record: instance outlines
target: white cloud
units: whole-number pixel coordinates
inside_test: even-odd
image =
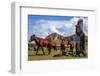
[[[88,35],[88,18],[85,18],[83,22],[84,25],[83,28],[85,34]]]
[[[75,33],[75,25],[76,25],[79,18],[75,17],[71,18],[73,19],[60,21],[54,20],[56,21],[52,20],[43,20],[37,21],[35,24],[37,25],[33,25],[33,34],[35,34],[42,37],[45,37],[50,34],[55,32],[62,35],[67,36],[71,35]],[[88,24],[87,18],[84,18],[84,29],[86,32],[84,33],[87,33],[87,29],[88,31],[87,26],[87,22]],[[63,29],[63,31],[58,30],[60,29]]]

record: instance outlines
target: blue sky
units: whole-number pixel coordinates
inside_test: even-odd
[[[78,17],[72,16],[53,16],[39,15],[28,15],[28,37],[29,39],[31,35],[35,34],[37,36],[45,38],[46,36],[50,34],[55,32],[62,35],[67,36],[69,36],[75,33],[75,24],[76,26],[78,19],[79,21],[79,17],[77,16]],[[87,30],[88,24],[88,18],[86,17],[82,17],[84,22],[84,31],[87,35],[88,31],[88,28]]]

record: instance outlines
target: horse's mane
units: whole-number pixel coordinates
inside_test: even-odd
[[[35,38],[39,39],[43,39],[45,38],[41,38],[36,36]]]
[[[40,40],[47,40],[51,41],[51,38],[45,38],[37,37],[38,36],[34,37]]]

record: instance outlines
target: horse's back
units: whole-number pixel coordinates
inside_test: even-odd
[[[49,39],[40,39],[40,44],[43,46],[49,46],[47,45],[51,44],[51,40]]]

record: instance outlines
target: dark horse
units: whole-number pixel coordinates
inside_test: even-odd
[[[51,47],[54,47],[55,50],[56,46],[53,46],[51,42],[51,38],[45,39],[37,37],[34,35],[33,34],[30,38],[29,42],[35,41],[35,43],[36,43],[38,47],[37,46],[36,56],[37,54],[39,49],[41,48],[43,52],[43,54],[45,54],[44,51],[43,47],[47,47],[49,51],[49,55],[51,51]]]
[[[65,43],[64,39],[61,39],[60,48],[61,52],[62,50],[62,55],[66,55],[65,48],[66,50]]]
[[[68,49],[69,47],[72,52],[73,52],[74,47],[74,43],[71,43],[71,41],[68,41],[67,45]]]
[[[73,56],[74,52],[73,50],[74,48],[74,43],[73,43],[69,40],[67,44],[68,49],[69,48],[71,53],[68,53]]]

